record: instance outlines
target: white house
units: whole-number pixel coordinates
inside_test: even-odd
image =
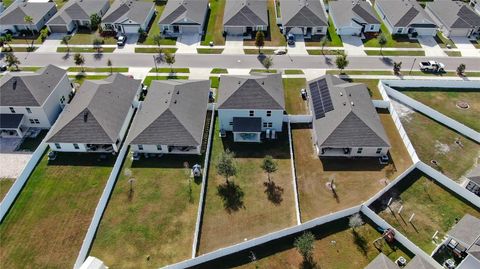
[[[227,0],[225,6],[223,20],[223,28],[225,33],[229,35],[235,35],[252,34],[257,31],[267,31],[269,23],[268,16],[267,5],[267,1],[249,0]]]
[[[17,33],[21,31],[31,31],[38,32],[44,27],[47,22],[57,11],[56,6],[54,2],[31,2],[15,1],[3,11],[0,16],[0,32],[7,30],[11,31],[13,33]],[[32,19],[32,24],[28,23],[24,21],[25,16],[30,16]]]
[[[113,31],[126,34],[134,34],[138,33],[140,29],[147,31],[149,25],[155,14],[155,3],[146,1],[124,0],[116,0],[107,11],[103,17],[101,25],[103,30],[109,31]]]
[[[163,35],[172,36],[179,35],[184,33],[197,34],[202,34],[207,19],[207,15],[209,8],[208,0],[169,0],[167,3],[158,23],[161,30],[160,30]]]
[[[48,65],[34,73],[28,74],[22,74],[8,73],[0,79],[0,136],[5,137],[23,137],[24,133],[31,127],[48,129],[53,125],[63,108],[67,103],[73,88],[65,70],[52,65]]]
[[[337,0],[329,2],[329,12],[337,34],[340,35],[360,35],[363,33],[375,33],[380,31],[381,22],[377,17],[373,8],[367,1],[361,0]]]
[[[130,144],[132,152],[139,153],[185,154],[201,154],[201,149],[205,127],[207,107],[209,99],[210,84],[210,80],[167,80],[165,81],[153,81],[150,87],[145,101],[141,103],[134,119],[125,144]]]
[[[70,32],[79,27],[90,27],[90,15],[97,14],[101,18],[106,12],[110,6],[109,0],[70,0],[47,22],[47,26],[50,32],[55,33],[66,33]]]
[[[437,24],[440,28],[440,31],[447,37],[459,36],[468,37],[474,34],[480,33],[480,14],[478,14],[466,3],[459,1],[444,0],[440,1],[427,2],[425,10]]]
[[[88,80],[84,82],[72,102],[67,105],[55,124],[45,138],[51,149],[55,151],[72,152],[118,152],[120,146],[124,138],[135,109],[138,104],[138,100],[141,90],[141,81],[116,73],[103,80]]]
[[[220,79],[219,93],[217,107],[220,124],[221,133],[232,131],[234,142],[260,142],[264,138],[275,138],[277,132],[282,132],[283,128],[283,116],[285,109],[284,92],[281,74],[253,74],[248,76],[223,75]]]
[[[313,116],[314,141],[317,152],[320,157],[330,156],[343,157],[379,157],[387,154],[390,148],[389,140],[374,106],[371,99],[365,84],[357,83],[348,83],[339,78],[332,75],[326,75],[308,82],[309,98],[311,112]]]
[[[428,36],[435,36],[438,28],[433,19],[430,17],[416,0],[376,0],[374,6],[381,18],[392,35],[397,34],[414,34]]]

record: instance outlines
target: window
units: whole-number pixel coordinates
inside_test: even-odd
[[[257,26],[257,31],[263,31],[263,27],[264,26],[261,25]]]
[[[30,124],[34,124],[34,120],[33,119],[29,119]]]
[[[161,145],[157,145],[157,150],[161,151],[162,150],[162,146]]]
[[[357,150],[357,154],[361,154],[363,150],[363,148],[358,148]]]
[[[120,139],[117,139],[115,143],[115,145],[118,145],[120,143]]]
[[[9,107],[11,113],[16,113],[14,108],[13,107]]]
[[[382,150],[382,148],[377,148],[376,153],[376,154],[380,154]]]
[[[40,123],[38,119],[34,119],[35,124],[40,124]]]
[[[78,150],[79,148],[78,144],[75,143],[73,144],[74,148]]]
[[[272,112],[271,111],[267,111],[266,114],[267,117],[270,117]]]
[[[402,33],[403,32],[403,28],[398,28],[397,31],[397,33]]]
[[[59,143],[55,143],[55,147],[58,149],[61,149],[61,147]]]
[[[249,111],[249,116],[252,117],[254,116],[254,111],[252,110]]]
[[[271,128],[272,126],[272,122],[268,122],[268,127]]]
[[[143,150],[143,145],[139,144],[138,147],[139,150]]]
[[[267,128],[268,124],[267,126],[267,122],[263,122],[263,127],[266,128]]]
[[[164,25],[163,28],[164,31],[168,31],[169,30],[169,26],[168,25]]]
[[[375,29],[375,25],[370,25],[370,30],[374,31],[373,30]]]
[[[229,125],[232,126],[233,126],[233,122],[229,122]]]
[[[27,107],[26,109],[27,113],[32,113],[31,109]]]

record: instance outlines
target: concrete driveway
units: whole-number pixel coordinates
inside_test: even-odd
[[[197,47],[199,44],[201,39],[199,34],[197,33],[183,33],[178,39],[176,44],[178,49],[176,53],[185,54],[197,54]]]
[[[467,37],[451,37],[452,40],[460,51],[463,57],[480,57],[480,50],[476,49],[474,46]]]
[[[293,55],[308,55],[306,48],[304,37],[303,35],[296,35],[295,38],[295,45],[293,46],[288,45],[288,54]]]
[[[57,47],[62,46],[61,42],[64,35],[65,34],[57,33],[53,33],[42,43],[44,44],[40,45],[36,51],[39,52],[56,52],[57,48]]]
[[[225,47],[222,53],[223,54],[236,54],[236,55],[240,54],[244,55],[243,45],[243,41],[244,37],[242,36],[232,35],[228,35],[226,38]]]
[[[346,51],[347,55],[352,56],[366,56],[366,54],[364,51],[364,46],[361,38],[357,36],[341,36],[341,37],[345,51]]]
[[[425,53],[425,56],[447,56],[445,52],[443,50],[438,44],[435,40],[433,36],[418,36],[418,40]]]
[[[118,48],[114,50],[114,53],[135,53],[135,48],[139,38],[139,34],[127,34],[127,39],[125,45],[122,47],[116,47]]]

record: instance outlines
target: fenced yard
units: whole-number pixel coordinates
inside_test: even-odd
[[[303,100],[301,96],[301,89],[306,87],[306,79],[302,78],[287,78],[283,79],[283,83],[285,95],[285,100],[286,110],[288,114],[294,114],[292,115],[299,114],[304,115],[309,113],[308,110],[307,100]]]

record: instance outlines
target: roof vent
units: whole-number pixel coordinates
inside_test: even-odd
[[[13,90],[15,90],[17,86],[17,78],[14,78],[13,82],[13,86],[12,84],[13,87]]]
[[[87,122],[89,113],[87,112],[89,111],[85,111],[83,116],[84,120],[84,122]]]
[[[346,106],[346,102],[343,102],[343,105]]]
[[[241,83],[241,81],[238,81],[239,86]]]
[[[354,107],[354,102],[353,101],[350,103],[352,107],[353,105]]]
[[[177,90],[177,95],[179,95],[179,90]]]
[[[177,102],[177,100],[173,100],[175,101],[172,103],[176,104]]]
[[[343,92],[340,92],[340,96],[343,96]]]

